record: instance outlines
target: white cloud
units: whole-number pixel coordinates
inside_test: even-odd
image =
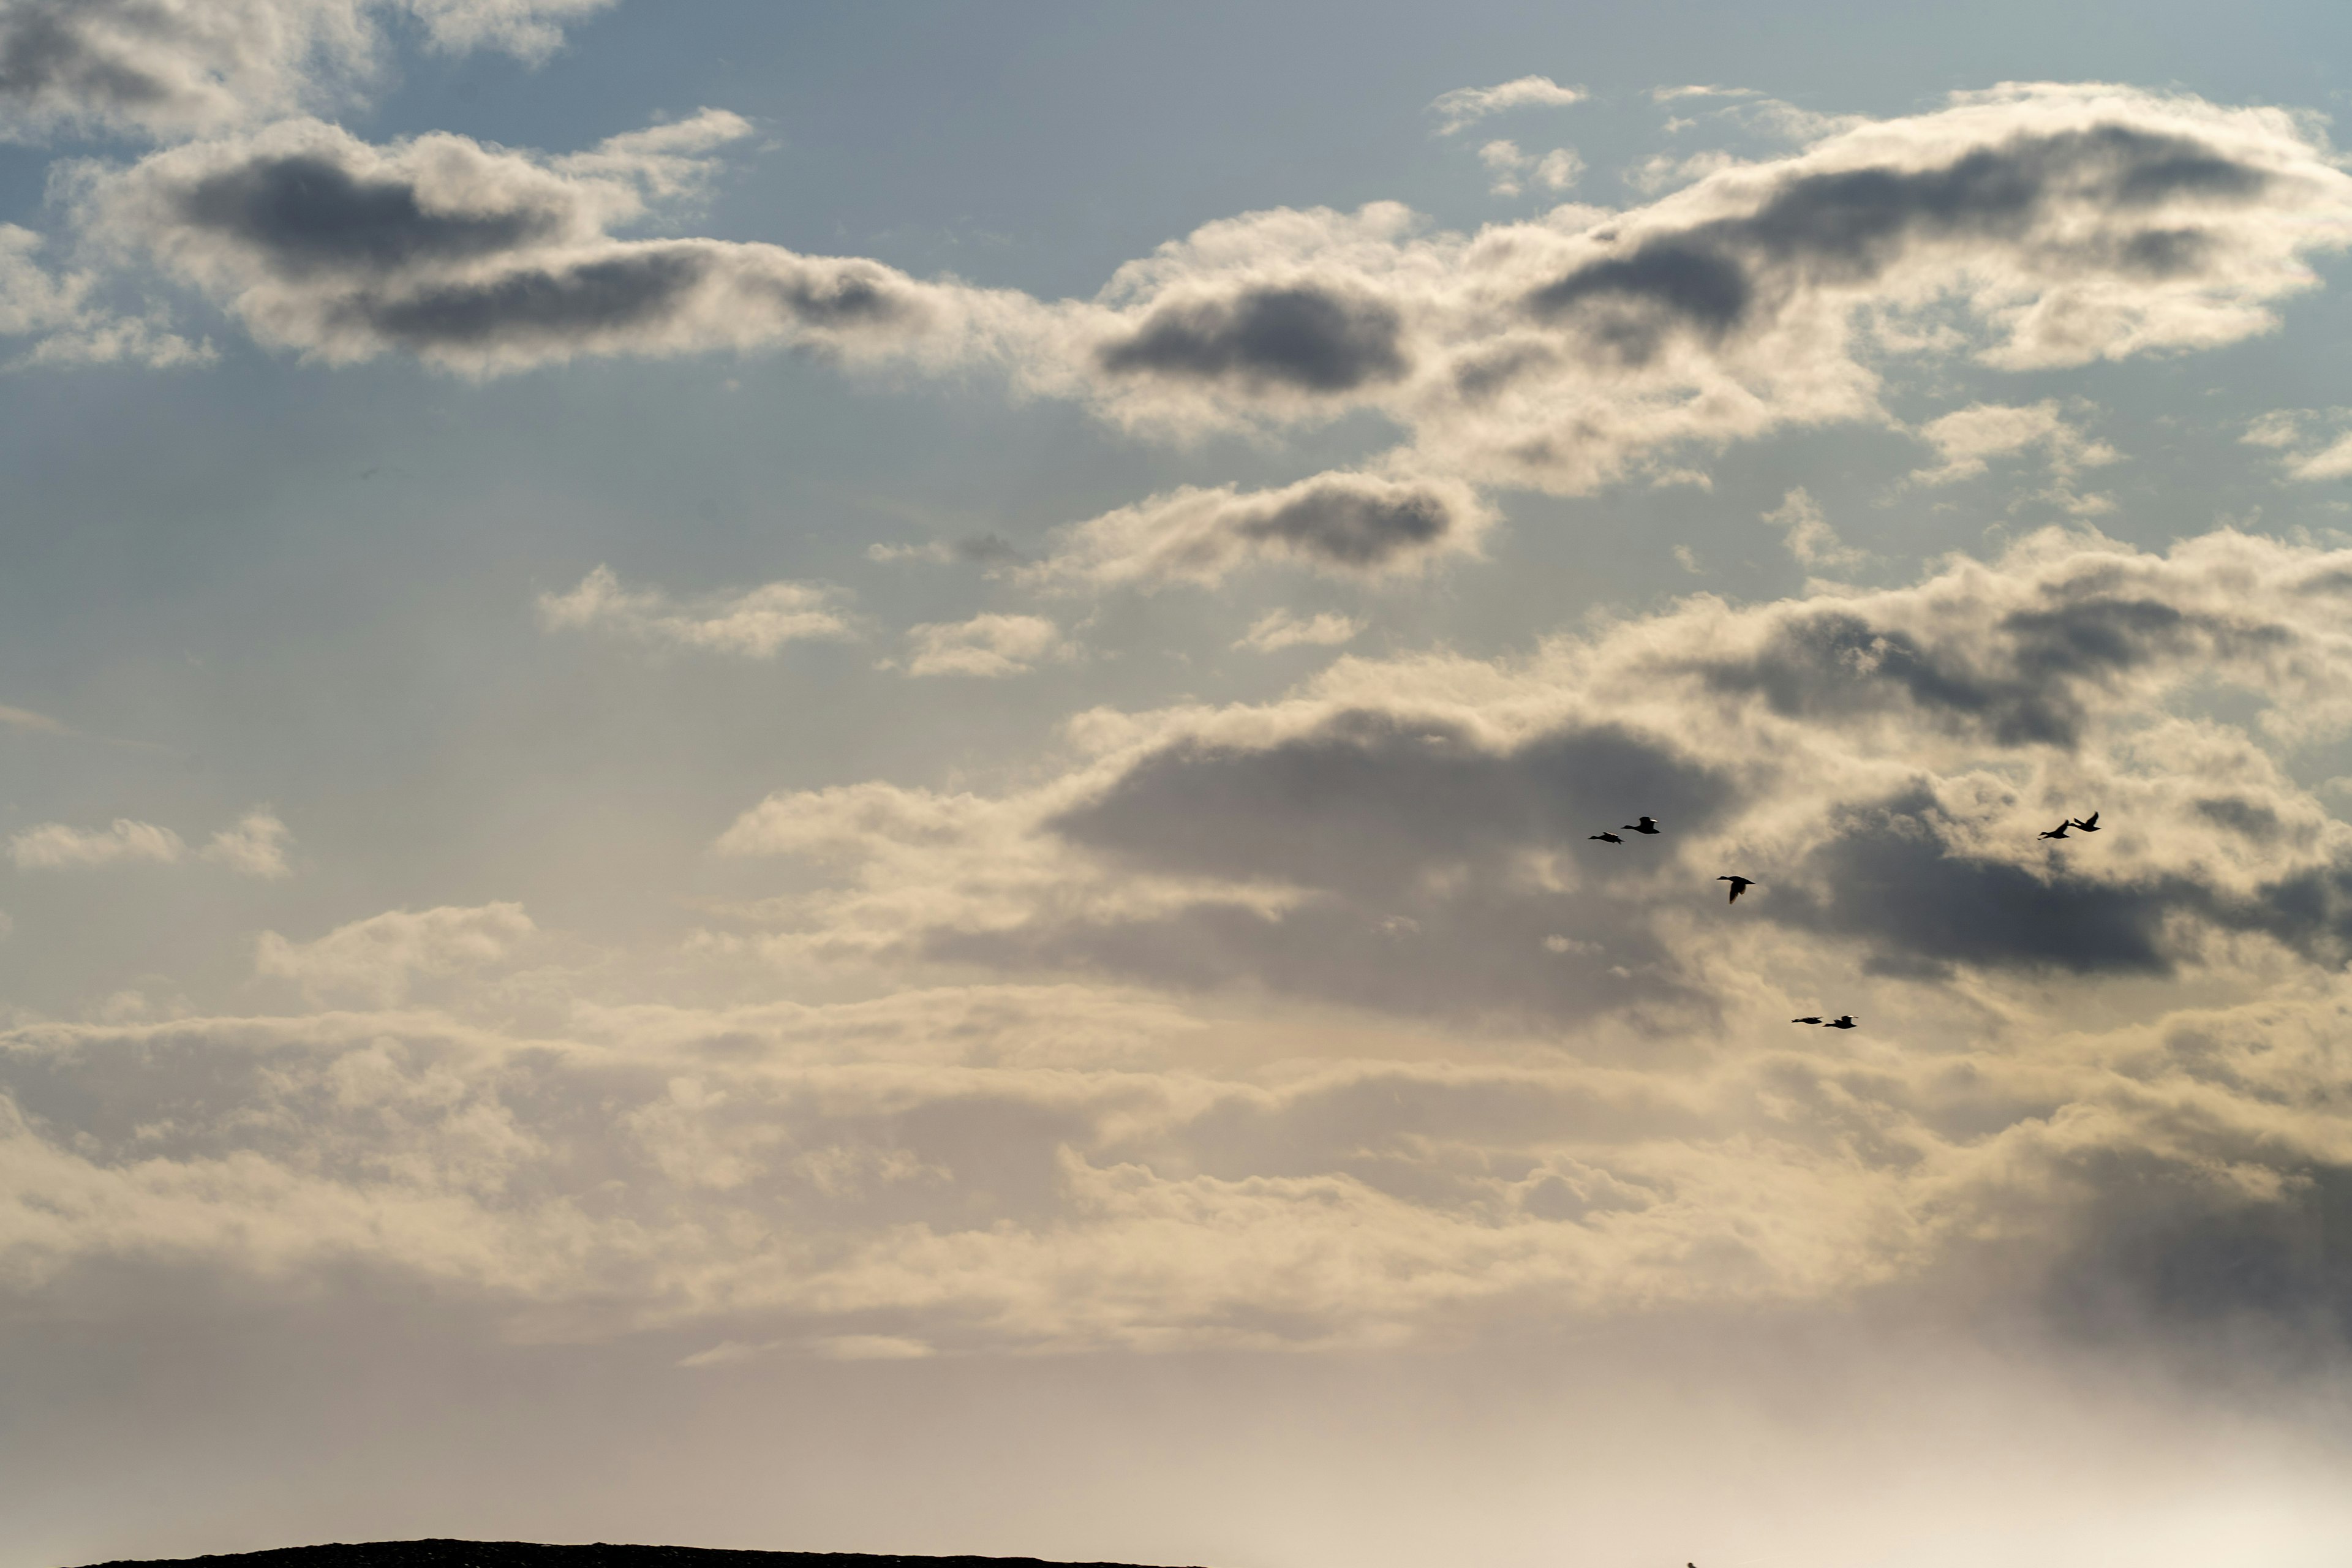
[[[1538,156],[1523,153],[1515,142],[1497,139],[1482,145],[1478,155],[1490,174],[1490,194],[1502,196],[1516,196],[1523,194],[1526,179],[1530,176],[1551,192],[1563,192],[1576,184],[1585,167],[1582,158],[1573,149],[1559,148]]]
[[[45,824],[14,834],[9,842],[10,855],[18,868],[62,868],[143,862],[169,864],[183,860],[188,852],[184,841],[171,829],[130,819],[117,819],[108,830],[84,831],[58,823]]]
[[[137,317],[124,316],[97,301],[98,278],[88,270],[57,274],[44,268],[36,256],[47,244],[41,236],[18,226],[0,223],[0,337],[32,339],[21,352],[22,362],[35,363],[101,363],[125,362],[162,367],[202,362],[213,357],[209,344],[194,344],[168,330],[168,318],[158,309]]]
[[[1306,620],[1297,619],[1288,610],[1277,608],[1260,617],[1233,647],[1268,653],[1297,646],[1332,647],[1349,642],[1362,632],[1364,623],[1355,618],[1329,612],[1319,613]]]
[[[1441,119],[1436,133],[1448,136],[1487,116],[1511,109],[1526,107],[1564,107],[1581,101],[1589,95],[1580,88],[1561,86],[1547,77],[1531,75],[1490,88],[1454,89],[1439,96],[1427,107]]]
[[[348,923],[308,942],[292,942],[274,931],[263,931],[257,942],[256,969],[262,975],[291,981],[312,996],[354,996],[388,1005],[403,999],[417,980],[444,977],[505,962],[535,935],[537,929],[520,904],[501,902],[474,908],[443,907],[418,911],[395,910]]]
[[[948,675],[996,679],[1028,672],[1041,662],[1075,658],[1076,650],[1052,620],[1034,616],[983,614],[961,623],[919,625],[909,629],[908,639],[913,647],[904,668],[909,678]]]
[[[1991,458],[2038,447],[2048,463],[2053,483],[2040,496],[2079,516],[2111,512],[2115,504],[2105,496],[2076,494],[2072,483],[2082,469],[2114,464],[2121,456],[2106,443],[2087,438],[2063,416],[2054,399],[2021,406],[1978,404],[1920,426],[1916,434],[1935,447],[1943,461],[1938,468],[1918,469],[1909,476],[1910,482],[1928,486],[1943,485],[1983,475]]]
[[[238,874],[268,879],[279,879],[293,874],[285,852],[291,842],[290,832],[274,812],[265,807],[250,812],[234,826],[215,834],[201,854],[203,858],[226,866]]]
[[[276,880],[291,874],[285,852],[292,838],[284,825],[267,806],[249,813],[236,825],[215,834],[202,850],[192,852],[181,836],[170,828],[131,819],[118,819],[104,830],[81,830],[61,823],[45,823],[12,835],[8,847],[11,858],[20,869],[61,869],[140,863],[171,865],[196,858],[219,864],[241,875]]]
[[[772,658],[790,641],[848,637],[854,630],[839,606],[842,591],[824,584],[777,582],[738,593],[717,595],[681,603],[656,590],[625,588],[609,568],[599,565],[567,594],[542,594],[538,602],[541,625],[550,630],[602,630],[653,645],[761,658]]]
[[[492,46],[530,58],[541,58],[561,42],[561,24],[607,7],[613,0],[10,0],[0,7],[0,130],[22,137],[60,129],[173,139],[347,101],[378,76],[383,47],[382,18],[405,13],[421,21],[435,46],[453,51]]]
[[[2287,478],[2306,482],[2325,482],[2352,476],[2352,430],[2329,437],[2323,436],[2314,440],[2306,437],[2307,422],[2322,416],[2313,410],[2276,410],[2251,421],[2241,442],[2278,451]],[[2337,409],[2325,416],[2329,423],[2341,424],[2346,411]]]
[[[1762,521],[1783,529],[1785,545],[1800,563],[1810,569],[1843,568],[1861,564],[1868,559],[1867,552],[1844,545],[1809,491],[1801,487],[1789,489],[1779,507],[1762,515]],[[1683,562],[1686,569],[1696,570],[1690,561]]]

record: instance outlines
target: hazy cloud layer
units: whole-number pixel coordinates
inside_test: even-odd
[[[402,1000],[417,980],[441,977],[502,962],[536,933],[536,927],[519,904],[495,903],[477,908],[443,907],[416,912],[396,910],[353,921],[308,942],[290,941],[271,931],[261,933],[257,944],[256,971],[262,975],[290,981],[314,997],[371,1000],[386,1005]]]
[[[26,135],[59,129],[175,138],[322,107],[370,80],[380,70],[383,19],[403,14],[422,24],[432,44],[451,51],[493,46],[530,58],[543,56],[560,43],[562,23],[605,8],[613,0],[6,0],[0,4],[0,132]]]
[[[716,846],[730,858],[791,857],[790,891],[726,916],[687,953],[831,969],[866,994],[824,1004],[673,1002],[626,966],[533,976],[545,934],[514,904],[383,913],[310,938],[262,937],[257,971],[341,1010],[125,1025],[22,1022],[0,1036],[0,1270],[34,1294],[110,1261],[169,1258],[295,1283],[360,1259],[566,1336],[693,1323],[714,1343],[803,1350],[1389,1345],[1504,1321],[1710,1302],[1820,1302],[1959,1268],[2063,1319],[2118,1310],[2187,1323],[2343,1318],[2342,1247],[2319,1237],[2352,1161],[2338,1041],[2352,940],[2352,833],[2294,781],[2281,759],[2352,727],[2351,556],[2221,532],[2157,553],[2054,531],[1906,585],[1737,608],[1704,595],[1505,658],[1343,659],[1279,702],[1081,715],[1034,784],[994,795],[869,784],[781,793],[746,812]],[[1608,846],[1587,836],[1646,811],[1666,833]],[[2095,809],[2104,830],[2051,846],[2036,831]],[[2215,1236],[2236,1237],[2260,1267],[2206,1268]],[[1835,1037],[1788,1018],[1850,1010],[1864,1027]],[[1736,906],[1713,879],[1733,869],[1759,884]]]
[[[567,594],[542,594],[537,603],[541,625],[549,630],[601,630],[652,645],[767,658],[793,641],[844,637],[853,635],[852,625],[841,608],[841,592],[825,584],[778,582],[744,591],[681,603],[656,590],[626,588],[608,567],[598,566]]]

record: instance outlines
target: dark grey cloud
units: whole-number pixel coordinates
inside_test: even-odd
[[[1402,348],[1403,322],[1396,309],[1378,300],[1312,284],[1247,289],[1228,299],[1168,304],[1156,309],[1132,335],[1100,347],[1096,356],[1100,368],[1114,374],[1154,374],[1181,378],[1224,380],[1316,393],[1338,393],[1402,379],[1411,368]]]
[[[2093,973],[2166,974],[2194,953],[2200,931],[2261,932],[2315,963],[2335,966],[2352,954],[2352,861],[2337,859],[2263,880],[2242,892],[2182,871],[2119,877],[2103,872],[2089,840],[2051,849],[2046,862],[2035,868],[1953,847],[1954,826],[1933,799],[1917,791],[1876,805],[1846,808],[1768,912],[1770,918],[1856,940],[1871,952],[1874,966],[1885,973],[1934,974],[1962,965]],[[2195,802],[2197,813],[2242,833],[2277,833],[2276,812],[2243,800]]]
[[[488,210],[427,211],[412,178],[360,176],[330,157],[307,153],[282,157],[265,156],[198,179],[179,197],[181,219],[190,226],[250,249],[278,276],[301,279],[325,270],[387,275],[430,264],[476,260],[552,238],[565,229],[572,215],[547,202],[512,202]]]
[[[1730,785],[1724,774],[1650,738],[1612,725],[1563,731],[1500,752],[1481,744],[1456,724],[1391,712],[1360,710],[1339,713],[1310,731],[1262,747],[1186,741],[1137,761],[1105,795],[1051,821],[1052,830],[1076,843],[1156,870],[1250,879],[1285,879],[1370,899],[1392,895],[1444,866],[1492,867],[1504,855],[1537,849],[1587,851],[1586,834],[1646,813],[1698,831],[1729,804]]]
[[[1967,151],[1940,166],[1919,170],[1866,168],[1790,174],[1748,214],[1648,233],[1530,291],[1526,306],[1540,321],[1577,323],[1598,343],[1630,363],[1646,363],[1670,331],[1719,339],[1814,289],[1870,285],[1915,247],[1936,243],[2020,245],[2060,208],[2126,227],[2095,240],[2115,268],[2162,279],[2196,269],[2213,247],[2199,229],[2157,220],[2130,232],[2135,218],[2181,197],[2218,205],[2252,205],[2263,197],[2273,176],[2193,137],[2112,123],[2090,129],[2013,136],[2000,144]]]
[[[959,353],[975,296],[954,288],[927,289],[871,260],[810,258],[774,247],[701,239],[623,240],[607,231],[643,212],[647,194],[688,186],[707,167],[703,153],[750,129],[740,117],[709,110],[693,119],[620,137],[569,160],[541,160],[443,134],[379,149],[316,121],[289,121],[252,136],[173,150],[97,184],[89,208],[98,224],[227,299],[265,337],[335,359],[360,359],[392,348],[473,371],[559,361],[575,353],[682,352],[781,342],[835,352],[896,353],[920,343]]]
[[[1212,583],[1250,558],[1286,559],[1333,573],[1359,574],[1412,569],[1443,551],[1470,551],[1493,514],[1465,485],[1425,479],[1391,479],[1360,473],[1336,472],[1318,475],[1276,491],[1237,493],[1230,488],[1179,490],[1087,521],[1066,531],[1061,548],[1032,574],[1045,582],[1152,583],[1171,579]]]
[[[562,268],[514,270],[485,280],[424,287],[391,299],[358,294],[343,306],[348,319],[415,352],[446,346],[509,346],[543,341],[558,343],[658,323],[673,315],[710,273],[712,260],[691,245],[639,249]]]
[[[1456,524],[1448,499],[1431,490],[1373,495],[1340,486],[1299,493],[1234,525],[1235,533],[1246,541],[1278,543],[1308,557],[1351,568],[1378,567],[1400,555],[1430,547]]]
[[[2095,708],[2101,688],[2137,670],[2205,652],[2217,658],[2247,658],[2285,649],[2296,640],[2290,628],[2247,616],[2207,613],[2104,585],[2092,576],[2069,584],[2053,604],[2011,610],[1965,637],[1939,641],[1840,606],[1787,617],[1752,658],[1709,662],[1703,676],[1717,689],[1760,695],[1778,713],[1797,717],[1865,711],[1903,701],[1919,711],[1979,728],[2003,744],[2075,745]]]

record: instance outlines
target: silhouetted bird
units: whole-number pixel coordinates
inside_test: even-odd
[[[1619,835],[1610,832],[1603,832],[1588,836],[1589,839],[1602,841],[1613,844],[1621,844],[1624,841]]]
[[[1629,830],[1647,835],[1657,835],[1661,830],[1656,824],[1655,819],[1648,816],[1641,816],[1634,824],[1620,825]]]
[[[1824,1026],[1832,1028],[1852,1029],[1859,1026],[1851,1015],[1843,1015]]]
[[[1823,1019],[1818,1016],[1809,1016],[1792,1019],[1790,1022],[1811,1025],[1823,1025]]]
[[[1753,879],[1739,876],[1718,876],[1717,880],[1731,883],[1727,901],[1734,904],[1746,889],[1754,884]]]
[[[2071,821],[2063,821],[2053,830],[2042,832],[2037,836],[2041,839],[2066,839]]]
[[[2095,812],[2086,819],[2070,819],[2069,826],[2084,832],[2099,832],[2098,822],[2100,813]]]

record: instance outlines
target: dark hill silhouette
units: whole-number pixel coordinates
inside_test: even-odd
[[[1032,1558],[792,1552],[621,1544],[555,1545],[527,1542],[432,1540],[325,1544],[163,1560],[119,1560],[90,1568],[1132,1568],[1136,1565],[1098,1563],[1051,1563]]]

